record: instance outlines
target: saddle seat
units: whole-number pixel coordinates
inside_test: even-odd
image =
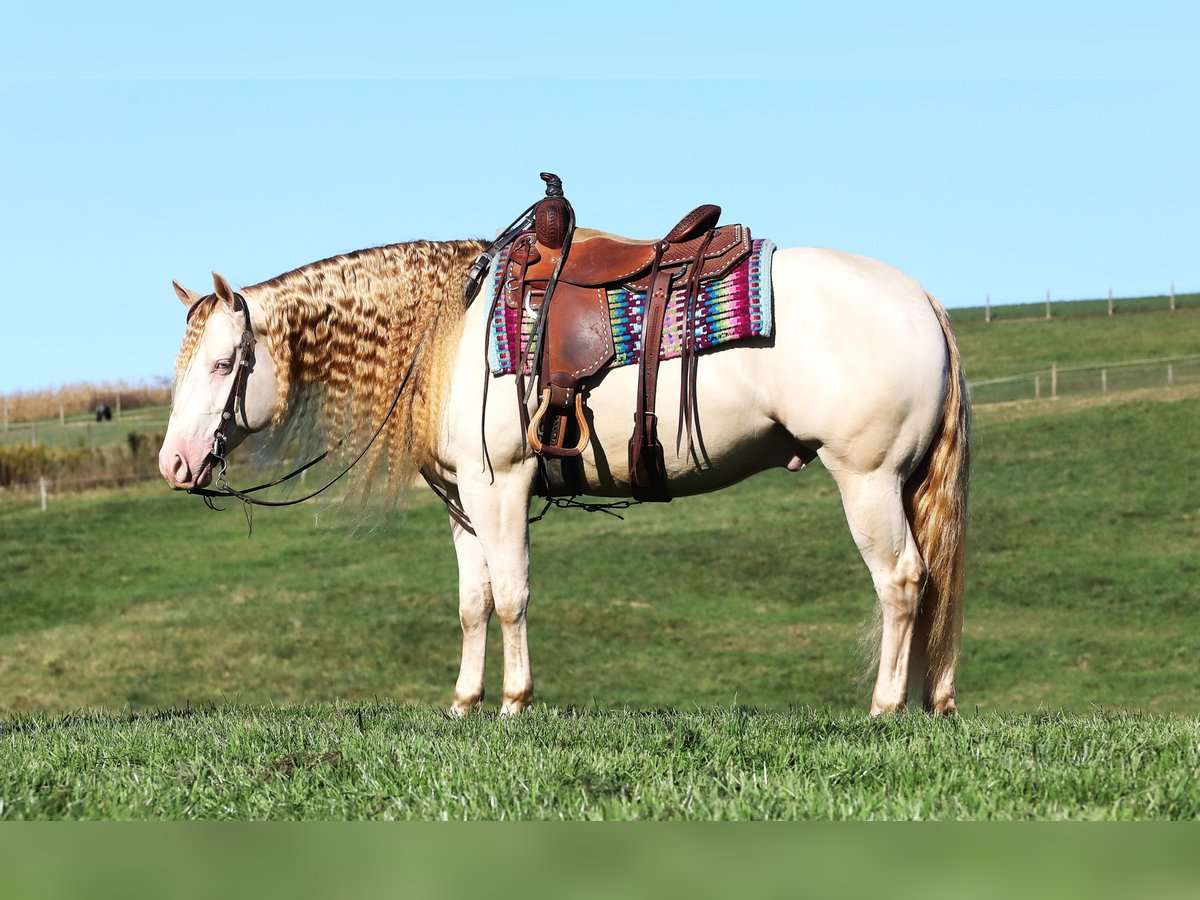
[[[590,229],[577,229],[564,275],[573,283],[588,285],[621,282],[638,272],[649,268],[660,240],[670,244],[681,244],[701,237],[708,231],[716,227],[721,211],[718,205],[704,204],[691,211],[661,239],[639,240]]]
[[[576,228],[558,282],[591,288],[624,286],[632,290],[645,291],[649,289],[649,276],[659,244],[664,245],[658,267],[672,271],[672,277],[677,280],[687,275],[689,264],[694,264],[707,234],[711,231],[712,236],[704,249],[700,277],[706,279],[723,275],[750,252],[750,240],[748,230],[738,224],[715,227],[721,207],[705,204],[688,213],[663,239],[640,240],[588,228]],[[514,245],[511,259],[526,266],[524,282],[549,281],[562,248],[544,244],[539,233],[534,241]]]

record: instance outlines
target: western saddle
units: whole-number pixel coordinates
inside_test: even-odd
[[[646,294],[639,346],[640,358],[633,430],[629,443],[629,476],[635,499],[669,501],[664,455],[657,428],[656,401],[661,339],[672,293],[684,288],[675,313],[681,320],[683,376],[681,386],[679,443],[685,431],[690,455],[695,395],[694,315],[701,284],[725,275],[751,252],[750,230],[740,225],[717,226],[721,207],[705,203],[689,213],[660,240],[639,241],[575,226],[574,215],[557,176],[543,172],[547,196],[530,207],[476,261],[467,285],[468,303],[477,292],[496,253],[509,248],[505,272],[493,303],[525,308],[535,319],[526,354],[516,364],[519,405],[527,439],[541,462],[544,493],[551,494],[545,463],[556,460],[561,468],[558,480],[577,494],[579,458],[591,438],[584,401],[589,381],[615,357],[607,293],[613,287]],[[527,414],[525,375],[536,372],[539,403],[532,417]]]

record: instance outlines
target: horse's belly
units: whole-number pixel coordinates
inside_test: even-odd
[[[701,356],[697,361],[696,413],[692,421],[690,448],[686,424],[682,424],[680,383],[682,368],[679,360],[664,361],[659,371],[656,409],[659,439],[663,447],[670,493],[675,497],[718,489],[770,468],[788,467],[802,450],[795,439],[770,413],[770,403],[748,375],[757,369],[756,355],[773,352],[767,347],[736,347]],[[633,432],[638,380],[638,367],[630,366],[608,371],[588,395],[592,440],[583,457],[584,482],[587,492],[600,496],[624,496],[629,492],[629,442]]]

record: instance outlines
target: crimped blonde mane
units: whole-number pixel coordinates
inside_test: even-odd
[[[257,309],[255,325],[276,366],[278,389],[273,430],[291,433],[316,427],[331,455],[349,462],[364,448],[383,420],[411,362],[416,358],[409,381],[386,428],[361,464],[370,477],[386,470],[391,486],[406,484],[434,450],[463,314],[463,286],[468,267],[486,244],[479,241],[432,242],[419,241],[362,250],[322,260],[240,290]],[[198,304],[183,340],[176,368],[178,378],[187,367],[217,300],[207,297]]]

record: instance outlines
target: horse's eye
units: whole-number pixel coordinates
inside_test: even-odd
[[[226,374],[232,369],[232,359],[220,359],[214,365],[214,371],[219,373]]]

